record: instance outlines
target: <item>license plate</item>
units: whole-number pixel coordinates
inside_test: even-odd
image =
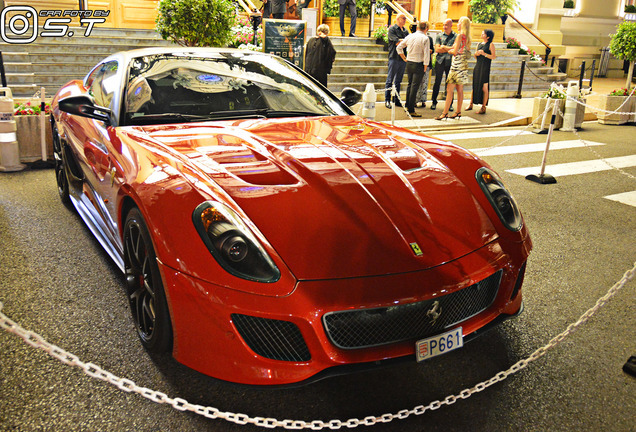
[[[463,346],[463,337],[462,328],[458,327],[450,331],[425,339],[416,342],[416,356],[418,362],[440,355],[459,348]]]

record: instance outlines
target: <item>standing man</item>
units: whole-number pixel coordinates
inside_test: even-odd
[[[431,109],[435,111],[437,104],[437,99],[442,81],[442,77],[445,73],[447,79],[450,70],[452,59],[452,55],[447,52],[453,47],[457,34],[452,31],[452,19],[448,19],[444,22],[443,29],[444,31],[436,37],[435,44],[435,52],[437,53],[435,69],[435,80],[433,88]],[[453,111],[452,103],[449,111]]]
[[[355,37],[355,32],[357,16],[356,7],[356,0],[338,0],[339,6],[339,14],[340,24],[341,36],[345,37],[345,30],[344,26],[345,16],[345,11],[347,7],[349,11],[351,19],[350,24],[349,37]]]
[[[284,16],[287,10],[287,4],[286,0],[269,0],[267,1],[271,1],[271,9],[272,17],[275,19],[284,19]]]
[[[427,95],[428,88],[429,82],[429,78],[432,67],[432,63],[434,51],[434,42],[432,37],[428,33],[428,27],[425,33],[429,40],[429,49],[430,53],[428,66],[425,70],[421,85],[417,93],[416,100],[416,107],[426,107]]]
[[[389,28],[388,33],[389,47],[388,70],[387,80],[385,84],[385,106],[391,109],[391,88],[394,84],[399,96],[401,82],[403,77],[406,66],[406,62],[397,54],[397,46],[402,40],[408,36],[408,32],[405,27],[406,16],[401,13],[396,16],[396,23]],[[396,95],[393,102],[399,105],[399,99]]]
[[[411,117],[421,117],[421,114],[415,112],[416,97],[422,81],[425,71],[427,70],[430,59],[430,42],[426,33],[428,29],[428,22],[419,22],[417,27],[418,31],[409,35],[397,45],[397,51],[402,60],[406,62],[406,69],[408,80],[406,106]],[[404,54],[404,48],[407,48],[407,55]]]

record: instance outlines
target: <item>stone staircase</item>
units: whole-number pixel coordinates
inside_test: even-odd
[[[337,95],[345,87],[352,87],[364,92],[367,83],[373,83],[376,91],[384,88],[387,74],[388,54],[381,45],[376,44],[374,38],[354,38],[330,37],[337,52],[336,59],[331,74],[328,79],[329,89]],[[528,61],[529,56],[518,55],[518,50],[506,48],[506,43],[495,43],[497,57],[491,65],[490,92],[490,98],[506,98],[515,96],[517,92],[522,60],[526,60],[530,70],[526,69],[522,90],[522,96],[526,97],[537,96],[545,92],[553,81],[561,81],[566,74],[555,73],[552,68],[543,66],[541,62]],[[405,73],[402,85],[402,94],[404,95],[408,81]],[[471,77],[475,62],[473,57],[469,64],[469,73]],[[464,86],[465,92],[471,92],[472,84]],[[473,53],[478,43],[474,42],[472,48]],[[382,95],[378,93],[378,100],[384,100]],[[432,87],[432,79],[429,91]]]
[[[153,30],[115,29],[94,29],[89,37],[83,37],[84,28],[73,28],[73,37],[39,37],[31,44],[14,44],[0,43],[8,85],[11,89],[15,100],[29,98],[45,86],[47,99],[52,97],[62,85],[74,79],[81,79],[102,59],[116,52],[138,48],[170,45],[170,43],[161,39],[159,35]]]
[[[114,29],[94,29],[90,37],[83,37],[83,29],[76,28],[72,37],[54,38],[38,37],[32,44],[14,44],[0,43],[8,84],[16,99],[31,98],[41,87],[45,87],[47,97],[52,97],[62,85],[73,79],[82,79],[98,61],[115,52],[137,48],[157,46],[170,46],[169,42],[162,40],[154,30]],[[337,52],[336,60],[329,81],[329,89],[337,95],[345,87],[353,87],[363,92],[367,83],[373,83],[376,91],[384,88],[387,71],[387,52],[371,38],[358,37],[354,38],[331,37]],[[513,97],[517,91],[521,61],[524,57],[517,54],[516,50],[506,49],[504,43],[495,43],[498,57],[491,66],[491,97],[498,98]],[[551,81],[564,79],[564,74],[554,74],[551,68],[543,67],[537,62],[528,62],[533,73],[526,70],[522,92],[524,97],[537,95],[547,90]],[[402,87],[402,95],[406,89],[407,79],[405,75]],[[465,90],[470,93],[471,85],[466,85]],[[474,58],[470,64],[472,74]],[[379,93],[378,100],[383,100],[383,96]]]

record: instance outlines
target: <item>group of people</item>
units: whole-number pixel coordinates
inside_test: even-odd
[[[443,77],[446,78],[446,98],[443,111],[436,119],[461,118],[464,95],[464,85],[469,83],[468,65],[471,54],[470,19],[465,16],[460,18],[457,24],[457,34],[452,29],[452,19],[445,20],[442,31],[435,39],[428,35],[429,23],[424,21],[417,24],[415,32],[409,33],[406,28],[406,16],[398,13],[396,23],[388,29],[389,50],[388,73],[385,85],[385,106],[392,109],[392,104],[400,105],[399,93],[403,76],[406,71],[408,79],[406,94],[406,109],[412,117],[422,117],[415,109],[421,107],[426,108],[429,76],[433,65],[433,54],[436,54],[435,69],[435,79],[432,91],[431,110],[437,109],[438,97]],[[491,62],[497,57],[493,41],[494,35],[493,30],[484,30],[481,35],[482,42],[478,44],[475,53],[476,63],[473,73],[473,91],[467,111],[472,110],[474,104],[482,105],[477,114],[485,114],[489,95],[489,85]],[[305,57],[305,70],[327,88],[327,77],[330,73],[336,56],[336,51],[328,37],[329,27],[323,23],[317,29],[317,36],[307,42]],[[457,90],[458,108],[455,114],[448,116],[453,110],[454,91]],[[398,94],[391,97],[393,86]],[[352,28],[355,29],[355,19],[352,19]]]
[[[393,104],[399,105],[400,101],[397,95],[391,97],[393,85],[399,95],[402,78],[406,70],[408,81],[406,96],[406,109],[412,117],[422,117],[415,111],[415,107],[426,107],[429,74],[433,66],[432,57],[436,53],[435,69],[435,80],[433,85],[431,110],[436,110],[439,93],[443,77],[446,76],[446,99],[443,111],[436,119],[460,118],[464,96],[464,85],[469,84],[468,64],[471,54],[470,19],[464,16],[459,19],[456,34],[452,29],[452,19],[444,21],[443,30],[434,40],[428,34],[428,22],[417,23],[417,31],[409,34],[405,26],[407,17],[403,14],[398,14],[396,21],[388,30],[389,50],[388,74],[385,86],[385,106],[390,109]],[[479,114],[485,114],[488,100],[491,61],[496,58],[495,47],[493,43],[494,34],[493,30],[485,30],[481,35],[482,42],[478,44],[475,54],[476,64],[473,73],[473,90],[470,102],[466,110],[472,110],[474,104],[482,104]],[[454,111],[452,107],[455,89],[457,90],[458,110],[449,117],[449,113]]]

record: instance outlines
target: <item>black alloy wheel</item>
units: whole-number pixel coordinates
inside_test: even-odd
[[[54,120],[51,117],[51,125],[53,146],[55,165],[55,173],[58,193],[63,204],[70,208],[71,206],[71,202],[69,192],[69,184],[63,161],[61,140]]]
[[[151,352],[162,352],[169,351],[172,346],[172,330],[170,317],[156,256],[148,230],[139,209],[133,208],[127,215],[124,227],[124,255],[127,286],[132,315],[140,338],[145,348]]]

